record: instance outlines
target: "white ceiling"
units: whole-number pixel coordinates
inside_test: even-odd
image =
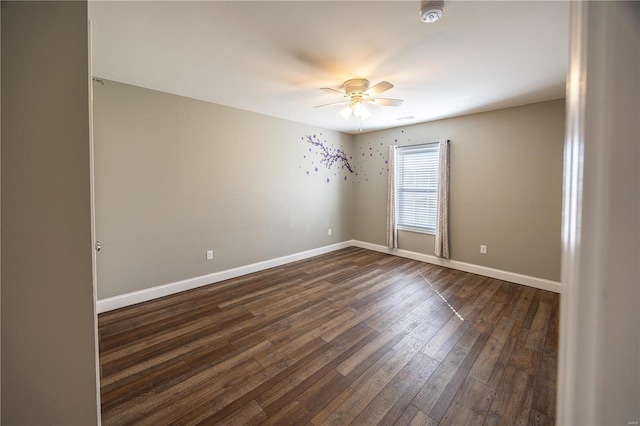
[[[338,88],[349,78],[367,78],[374,84],[385,79],[396,86],[381,96],[405,99],[400,107],[369,106],[373,116],[364,122],[364,131],[368,131],[564,97],[568,57],[569,3],[564,1],[448,1],[442,19],[434,24],[423,23],[419,18],[420,1],[403,1],[98,1],[89,3],[89,15],[92,22],[93,72],[95,76],[349,133],[355,133],[355,121],[345,121],[339,114],[342,106],[312,107],[342,100],[339,96],[319,91],[320,86]],[[407,116],[415,116],[410,120],[397,120]]]

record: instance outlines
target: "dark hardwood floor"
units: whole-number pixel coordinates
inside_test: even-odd
[[[104,425],[160,424],[391,425],[554,424],[559,296],[553,293],[358,248],[348,248],[336,252],[99,315],[102,421]]]

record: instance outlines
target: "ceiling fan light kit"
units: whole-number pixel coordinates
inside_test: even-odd
[[[341,116],[347,120],[348,120],[352,117],[361,118],[359,119],[365,120],[371,116],[371,114],[361,102],[356,102],[343,109],[340,113]]]

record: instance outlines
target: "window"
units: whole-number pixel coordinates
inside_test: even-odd
[[[439,147],[437,143],[408,147],[398,147],[397,154],[396,174],[397,180],[396,196],[397,216],[397,228],[401,229],[429,233],[435,233],[436,229],[438,193],[438,179]]]

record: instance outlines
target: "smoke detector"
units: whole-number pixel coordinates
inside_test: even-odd
[[[421,7],[419,12],[422,22],[432,23],[438,21],[442,17],[444,4],[444,0],[423,0],[421,3]]]

